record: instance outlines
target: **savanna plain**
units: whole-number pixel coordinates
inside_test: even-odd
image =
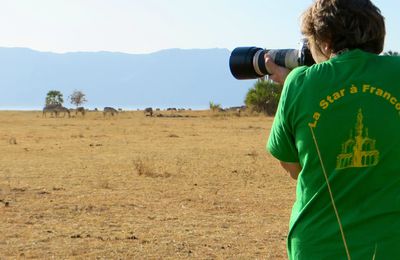
[[[0,259],[286,259],[286,240],[290,211],[295,198],[295,182],[280,168],[279,163],[266,152],[265,145],[273,118],[260,115],[243,115],[206,111],[161,111],[162,117],[149,117],[138,111],[121,112],[116,116],[105,116],[100,112],[89,112],[83,117],[79,115],[73,118],[60,118],[42,117],[41,111],[0,111]]]

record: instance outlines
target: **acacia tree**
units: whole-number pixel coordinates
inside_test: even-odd
[[[63,99],[63,95],[60,91],[54,90],[50,90],[47,94],[45,102],[46,106],[53,105],[62,105],[64,101]]]
[[[276,112],[281,92],[281,86],[269,80],[258,80],[254,85],[248,92],[245,99],[245,104],[253,111],[260,112],[264,113],[268,115],[274,115]]]
[[[86,95],[81,91],[76,90],[69,96],[70,102],[70,103],[76,105],[74,106],[78,107],[84,103],[87,102],[86,97]]]

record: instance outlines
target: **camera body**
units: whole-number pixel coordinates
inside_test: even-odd
[[[310,66],[315,63],[309,50],[307,42],[302,42],[300,49],[264,49],[256,47],[238,47],[233,50],[230,57],[229,64],[232,75],[237,79],[254,79],[263,77],[270,74],[265,65],[264,55],[267,53],[274,61],[277,65],[292,69],[299,66],[305,65]]]

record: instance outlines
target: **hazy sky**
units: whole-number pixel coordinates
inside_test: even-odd
[[[227,48],[232,50],[234,47],[251,45],[270,48],[289,48],[296,47],[300,39],[299,26],[299,15],[313,2],[311,0],[140,0],[0,0],[0,47],[28,47],[36,50],[58,52],[83,51],[114,51],[132,53],[147,53],[170,48]],[[400,51],[400,0],[377,0],[373,2],[379,7],[386,18],[387,34],[385,50]]]

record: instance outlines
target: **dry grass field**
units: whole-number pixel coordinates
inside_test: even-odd
[[[182,117],[172,117],[180,112],[164,112],[166,117],[145,117],[142,111],[122,112],[118,116],[103,118],[102,112],[90,112],[83,118],[43,118],[41,112],[24,112],[2,111],[0,118],[0,259],[236,259],[286,259],[286,238],[290,211],[295,195],[295,183],[265,150],[265,145],[272,121],[271,117],[259,116],[241,116],[214,114],[208,111],[193,111],[181,112]]]

